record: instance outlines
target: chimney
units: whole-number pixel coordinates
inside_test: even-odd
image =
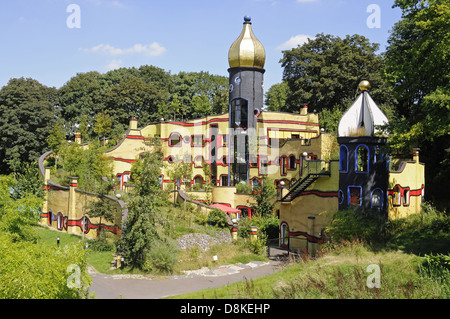
[[[305,106],[301,107],[300,111],[300,115],[307,115],[308,111],[308,107],[307,105],[303,105]]]
[[[134,130],[138,129],[137,128],[137,119],[133,117],[134,118],[130,118],[129,123],[129,129]]]
[[[80,132],[76,132],[75,135],[75,141],[77,144],[81,144],[82,142],[81,134]]]
[[[414,148],[413,151],[413,161],[417,163],[419,163],[419,153],[420,149],[418,148]]]

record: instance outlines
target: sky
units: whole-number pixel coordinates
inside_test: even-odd
[[[347,35],[359,34],[380,45],[379,54],[385,50],[392,26],[402,17],[400,9],[392,8],[393,0],[164,0],[0,0],[0,87],[6,85],[11,78],[32,78],[47,86],[59,88],[77,74],[92,71],[103,73],[119,67],[139,67],[143,65],[153,65],[174,74],[181,72],[207,72],[228,77],[228,49],[241,32],[245,15],[251,17],[253,31],[266,50],[265,77],[265,88],[281,82],[283,69],[279,61],[282,57],[282,50],[293,48],[320,33],[328,34],[343,38]]]

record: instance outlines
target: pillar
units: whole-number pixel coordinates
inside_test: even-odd
[[[44,180],[43,184],[44,190],[44,199],[42,209],[42,218],[41,218],[44,223],[45,219],[43,215],[43,214],[47,213],[48,215],[49,211],[48,203],[49,195],[49,186],[48,182],[50,179],[50,174],[51,170],[50,167],[45,167],[44,176]],[[47,222],[48,224],[48,220],[52,220],[47,217]]]
[[[308,107],[307,105],[303,105],[305,106],[301,107],[300,111],[300,115],[307,115],[308,111]]]
[[[69,220],[73,220],[76,219],[76,193],[78,177],[70,177],[69,197],[68,210],[68,216]]]
[[[250,226],[249,236],[251,241],[253,241],[257,239],[257,227],[255,226]]]
[[[135,118],[130,118],[129,123],[129,129],[132,130],[137,130],[137,119]]]
[[[231,229],[231,231],[232,241],[236,241],[237,239],[237,225],[235,224],[234,223]]]
[[[76,132],[75,135],[75,143],[80,144],[82,143],[82,139],[81,134],[80,132]]]

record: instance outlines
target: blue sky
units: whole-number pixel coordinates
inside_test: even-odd
[[[118,67],[138,67],[145,64],[157,66],[173,74],[183,71],[206,71],[212,74],[228,76],[228,51],[231,44],[240,35],[244,15],[251,15],[253,31],[266,49],[265,89],[282,80],[281,50],[293,47],[308,37],[312,37],[319,33],[329,34],[343,38],[348,34],[361,34],[380,45],[380,51],[384,51],[390,31],[401,16],[401,10],[392,8],[393,0],[168,0],[162,1],[146,0],[0,0],[0,38],[1,48],[0,71],[0,87],[6,85],[10,78],[30,77],[48,86],[60,87],[79,72],[97,71],[103,73]],[[374,3],[379,9],[379,28],[371,28],[367,23],[368,18],[376,12],[367,8]],[[68,9],[72,3],[79,7],[79,19],[71,20],[74,11]],[[79,28],[69,28],[68,21],[79,22]]]

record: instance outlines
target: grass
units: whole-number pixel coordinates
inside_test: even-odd
[[[300,261],[287,264],[284,269],[267,277],[236,283],[215,289],[212,289],[170,297],[174,299],[223,299],[269,299],[273,298],[280,299],[450,299],[450,217],[444,212],[439,212],[425,202],[422,213],[391,221],[386,224],[386,242],[375,242],[371,245],[356,240],[350,241],[343,241],[319,252],[319,258],[313,259],[304,256]],[[380,287],[369,288],[367,283],[373,271],[368,266],[380,267]],[[430,260],[446,260],[439,263],[427,265]]]
[[[258,279],[236,283],[215,289],[209,289],[187,294],[170,297],[174,299],[315,299],[448,299],[450,295],[450,277],[437,279],[424,275],[420,270],[421,259],[417,256],[399,251],[388,251],[374,252],[359,242],[349,242],[332,251],[326,253],[316,260],[307,258],[290,264],[277,273]],[[367,279],[374,271],[368,271],[368,265],[375,265],[380,267],[380,288],[368,288]]]

